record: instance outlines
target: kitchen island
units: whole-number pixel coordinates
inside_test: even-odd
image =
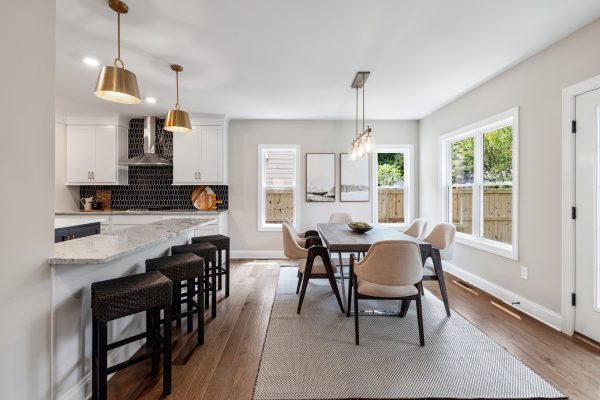
[[[56,243],[53,256],[48,260],[52,271],[52,314],[51,318],[52,340],[52,363],[51,367],[52,399],[84,399],[91,394],[91,342],[92,338],[91,299],[90,285],[94,282],[145,272],[145,260],[170,254],[171,246],[188,243],[198,228],[214,223],[216,217],[208,216],[204,218],[183,218],[167,219],[121,230],[113,233],[93,235],[79,239]],[[145,317],[142,313],[109,323],[108,335],[111,342],[142,332],[145,326]],[[138,341],[109,352],[109,365],[126,360],[138,350],[144,342]]]

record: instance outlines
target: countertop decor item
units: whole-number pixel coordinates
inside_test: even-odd
[[[352,88],[356,89],[356,107],[355,130],[355,137],[351,145],[351,159],[355,160],[373,152],[375,149],[375,143],[372,134],[371,135],[372,130],[369,125],[365,130],[365,93],[364,84],[370,75],[370,71],[358,71],[351,85]],[[362,129],[360,132],[358,128],[359,112],[359,91],[362,87]]]
[[[112,102],[124,104],[138,104],[142,101],[140,96],[136,77],[134,73],[124,68],[124,64],[121,58],[120,49],[120,15],[128,13],[128,6],[124,3],[118,0],[109,0],[109,7],[116,12],[118,17],[117,22],[117,57],[115,58],[113,66],[103,66],[98,78],[94,94],[98,97]]]
[[[176,73],[176,108],[168,111],[167,117],[165,122],[164,129],[171,132],[182,132],[184,133],[191,132],[192,129],[188,113],[184,111],[180,110],[179,99],[179,93],[178,74],[184,70],[180,65],[173,64],[169,67]]]
[[[373,227],[367,223],[363,222],[349,222],[348,225],[352,231],[359,233],[365,233],[373,229]]]
[[[100,190],[96,190],[95,198],[98,203],[99,201],[102,205],[101,211],[111,211],[112,190],[104,190],[98,189]]]
[[[195,208],[205,211],[213,210],[217,210],[217,204],[221,204],[223,202],[217,200],[216,195],[212,189],[209,186],[201,185],[195,188],[192,193],[192,202]]]

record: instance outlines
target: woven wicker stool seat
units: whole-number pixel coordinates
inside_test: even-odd
[[[152,271],[157,270],[171,280],[176,281],[185,281],[202,276],[204,267],[204,260],[198,256],[192,253],[183,253],[170,256],[146,260],[146,271]]]
[[[198,321],[198,345],[204,344],[204,317],[203,313],[204,307],[202,285],[197,284],[204,281],[204,260],[197,255],[189,252],[146,260],[146,271],[159,271],[173,281],[173,287],[172,294],[173,301],[172,306],[173,312],[172,319],[177,321],[177,327],[181,326],[181,319],[187,317],[187,330],[189,334],[193,329],[193,315],[196,314]],[[183,313],[181,304],[187,304],[187,310]],[[193,298],[198,294],[198,302]]]
[[[91,285],[92,307],[95,316],[98,322],[106,322],[129,315],[166,305],[171,303],[172,282],[165,276],[159,272],[155,272],[139,274],[94,283]]]
[[[230,237],[223,235],[206,235],[208,236],[192,237],[192,244],[209,243],[217,247],[218,260],[217,262],[218,290],[222,290],[222,276],[225,275],[225,297],[229,297],[229,292],[230,284],[229,280],[230,276]],[[225,251],[225,262],[223,264],[222,251]]]
[[[91,287],[92,319],[92,399],[107,400],[107,380],[109,375],[129,366],[152,358],[152,371],[154,375],[158,374],[161,354],[163,358],[163,394],[168,395],[171,391],[171,327],[172,281],[158,271],[154,271],[93,283]],[[108,322],[119,318],[138,313],[145,311],[147,316],[147,328],[146,332],[108,343]],[[135,355],[128,360],[108,367],[108,351],[145,338],[151,350],[139,355]],[[164,313],[165,330],[162,336],[160,329],[161,309]]]
[[[180,254],[191,253],[203,258],[205,263],[204,266],[205,269],[204,274],[204,304],[205,308],[211,307],[211,318],[216,318],[216,294],[217,288],[216,281],[218,272],[217,269],[217,247],[210,243],[193,243],[184,245],[172,246],[171,251],[173,255]]]

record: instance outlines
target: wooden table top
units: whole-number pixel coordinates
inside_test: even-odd
[[[413,237],[391,228],[380,225],[374,224],[373,229],[365,233],[357,233],[353,231],[344,223],[321,223],[316,226],[326,246],[333,252],[367,252],[373,243],[385,240],[404,240],[416,242],[422,247],[431,247],[429,243],[417,240]]]

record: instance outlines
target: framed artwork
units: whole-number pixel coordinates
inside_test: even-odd
[[[334,202],[336,199],[335,153],[306,153],[306,202]]]
[[[353,161],[348,153],[340,153],[340,201],[345,202],[368,202],[370,199],[370,156],[366,156]]]

